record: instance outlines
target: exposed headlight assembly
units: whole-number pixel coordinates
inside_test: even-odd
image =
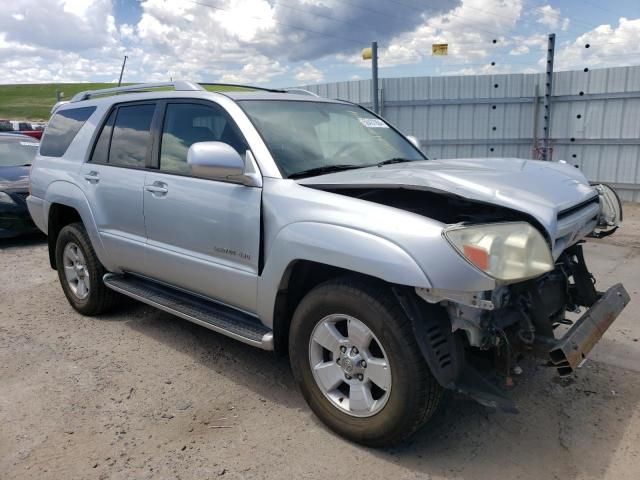
[[[8,194],[4,192],[0,191],[0,204],[11,205],[15,204],[14,200]]]
[[[539,231],[526,222],[510,222],[467,226],[454,226],[444,230],[444,236],[460,255],[473,265],[495,279],[506,282],[519,281],[536,277],[554,269],[554,262],[548,245]]]

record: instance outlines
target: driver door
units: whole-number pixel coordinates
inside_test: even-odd
[[[163,116],[155,168],[146,174],[144,190],[144,214],[147,237],[148,269],[153,278],[251,313],[255,313],[260,242],[261,189],[222,181],[192,177],[187,161],[187,151],[193,143],[205,141],[219,141],[232,145],[243,157],[248,147],[240,131],[222,107],[211,102],[172,100],[162,104]]]

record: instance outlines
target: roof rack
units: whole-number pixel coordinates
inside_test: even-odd
[[[72,97],[71,102],[77,102],[89,99],[96,96],[107,95],[124,92],[141,92],[157,88],[172,87],[177,91],[202,91],[205,89],[197,83],[186,81],[178,80],[171,82],[147,83],[102,89],[82,91]]]
[[[254,90],[266,91],[276,93],[286,93],[286,90],[281,89],[277,89],[247,85],[240,84],[224,83],[206,83],[198,82],[199,85],[206,86],[217,86],[236,87]]]
[[[171,87],[176,91],[204,91],[204,86],[217,86],[234,87],[278,93],[286,93],[291,90],[277,89],[240,84],[224,83],[204,83],[179,80],[170,82],[145,83],[101,89],[82,91],[73,96],[70,102],[77,102],[87,100],[93,97],[127,92],[131,93],[148,91],[156,88]],[[296,89],[298,92],[309,95],[316,95],[311,92]]]
[[[289,88],[285,90],[287,93],[291,93],[310,96],[319,97],[319,95],[315,93],[305,89],[299,88]]]

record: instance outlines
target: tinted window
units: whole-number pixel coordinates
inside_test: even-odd
[[[55,113],[49,122],[44,133],[40,148],[40,154],[45,156],[58,157],[63,156],[70,144],[86,121],[96,109],[96,107],[85,107],[81,108],[67,109]]]
[[[153,104],[122,106],[118,108],[114,125],[113,130],[108,163],[116,165],[126,166],[145,167],[145,159],[151,145],[151,139],[150,128],[155,108]]]
[[[247,146],[237,127],[221,107],[192,104],[181,103],[167,105],[162,137],[160,156],[160,166],[162,170],[181,173],[190,173],[187,161],[187,153],[189,148],[193,143],[207,141],[220,141],[230,145],[243,156],[247,150]]]
[[[116,110],[113,110],[102,128],[102,130],[95,145],[91,160],[92,162],[101,163],[107,163],[109,154],[109,147],[114,119],[115,119]]]

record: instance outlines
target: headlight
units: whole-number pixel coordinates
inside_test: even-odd
[[[0,191],[0,204],[7,204],[12,205],[16,203],[13,200],[7,193],[3,192]]]
[[[540,232],[529,224],[524,222],[515,222],[467,226],[454,226],[444,231],[444,236],[463,257],[472,264],[495,279],[503,281],[523,280],[535,277],[554,269],[554,264],[549,247]]]

